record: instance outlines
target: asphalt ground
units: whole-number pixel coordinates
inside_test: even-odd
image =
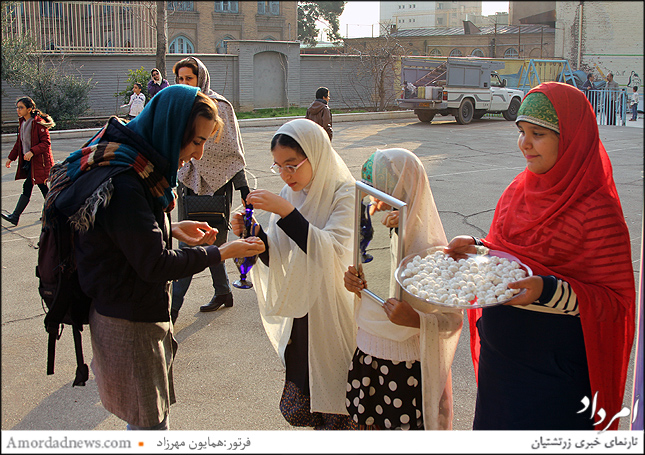
[[[254,290],[233,289],[235,306],[210,313],[199,313],[199,306],[209,302],[213,292],[209,272],[205,271],[195,276],[176,324],[175,333],[179,346],[174,369],[177,403],[171,407],[170,424],[172,430],[299,430],[286,423],[278,409],[284,378],[284,368],[266,336],[260,320]],[[75,368],[72,332],[66,329],[57,345],[55,375],[46,376],[47,337],[43,324],[44,315],[34,273],[43,197],[35,188],[31,200],[17,228],[2,220],[2,430],[125,430],[125,423],[101,407],[93,374],[85,387],[71,387]],[[332,145],[346,162],[355,177],[359,178],[362,163],[378,148],[403,147],[417,154],[425,166],[448,240],[459,234],[483,236],[488,230],[497,200],[512,178],[524,168],[525,162],[517,148],[517,130],[514,124],[499,118],[483,119],[467,125],[457,125],[452,117],[439,117],[431,124],[421,123],[411,116],[395,118],[371,116],[369,120],[335,122]],[[600,136],[612,160],[614,176],[631,236],[634,271],[637,285],[639,277],[643,207],[643,128],[640,119],[626,127],[600,127]],[[278,192],[282,186],[280,178],[268,171],[272,161],[269,149],[270,141],[280,122],[256,127],[257,123],[241,121],[250,185]],[[454,430],[470,430],[475,406],[476,387],[469,347],[469,334],[465,323],[453,364]],[[14,181],[15,163],[10,170],[2,165],[2,210],[12,211],[22,190],[22,181]],[[87,131],[71,136],[53,135],[52,146],[55,159],[62,160],[93,134]],[[631,408],[633,368],[633,353],[623,404]],[[88,329],[83,337],[86,362],[90,363],[92,353]],[[3,141],[1,156],[4,164],[13,143]],[[239,276],[230,260],[227,265],[231,282]],[[629,418],[623,418],[619,429],[629,430]],[[267,214],[257,213],[259,222],[266,222]],[[241,202],[236,192],[234,205]]]

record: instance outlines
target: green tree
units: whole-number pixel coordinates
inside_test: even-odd
[[[146,98],[146,102],[151,98],[148,92],[147,84],[150,78],[150,73],[143,66],[139,69],[135,70],[128,70],[128,76],[126,80],[126,89],[120,92],[115,93],[115,97],[122,97],[125,104],[130,101],[130,97],[133,93],[133,87],[134,83],[139,82],[142,86],[142,92]]]
[[[5,2],[4,0],[1,4],[1,25],[2,29],[1,48],[1,79],[8,84],[14,86],[21,85],[29,76],[33,71],[33,57],[35,49],[35,41],[29,36],[25,34],[21,35],[15,33],[16,29],[17,15],[19,12],[17,2],[11,1]],[[3,88],[2,95],[6,94]]]
[[[321,1],[317,2],[298,2],[298,39],[309,45],[315,45],[317,42],[317,37],[319,33],[317,22],[319,20],[326,22],[329,26],[325,30],[328,40],[335,43],[341,41],[342,38],[339,32],[339,17],[343,12],[346,2],[344,1]]]

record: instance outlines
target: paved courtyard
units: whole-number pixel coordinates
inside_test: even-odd
[[[207,271],[195,276],[176,325],[176,336],[179,346],[174,370],[177,402],[171,409],[170,427],[175,430],[291,430],[278,410],[285,370],[266,337],[260,319],[254,291],[234,289],[235,306],[201,314],[198,307],[209,301],[212,295],[210,276]],[[75,365],[71,331],[66,329],[57,346],[56,373],[52,376],[45,375],[47,338],[43,325],[44,314],[38,294],[34,269],[36,261],[40,211],[44,199],[37,189],[17,228],[2,220],[2,430],[123,430],[126,424],[102,408],[93,375],[85,387],[71,388]],[[524,168],[524,160],[516,146],[517,130],[514,124],[497,118],[476,121],[469,125],[457,125],[451,117],[438,117],[433,124],[419,123],[416,118],[374,119],[365,121],[335,122],[333,145],[346,162],[355,177],[359,177],[361,164],[376,148],[403,147],[417,154],[425,166],[448,239],[460,234],[484,235],[488,229],[498,197],[512,178]],[[639,278],[643,200],[643,132],[641,119],[624,127],[600,127],[600,136],[613,163],[614,175],[631,235],[636,284]],[[278,192],[282,185],[281,179],[269,171],[272,160],[268,145],[277,126],[247,126],[253,123],[243,122],[242,131],[251,186]],[[469,348],[467,328],[462,333],[453,368],[454,430],[470,430],[474,411],[476,388]],[[2,168],[2,209],[12,211],[22,188],[22,181],[14,181],[15,165],[10,169]],[[85,137],[53,138],[54,158],[61,161],[91,136],[88,132]],[[630,367],[624,404],[630,407],[633,371]],[[92,354],[87,330],[84,334],[85,355],[88,365]],[[3,164],[13,143],[2,142],[2,160]],[[237,278],[237,272],[230,261],[227,265],[231,281]],[[621,429],[629,429],[628,419],[622,418]],[[260,222],[267,220],[266,215],[258,214]],[[233,203],[240,204],[237,192]]]

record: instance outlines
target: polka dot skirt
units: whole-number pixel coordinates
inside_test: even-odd
[[[420,363],[416,361],[405,361],[399,362],[376,358],[356,349],[349,371],[346,398],[346,406],[350,415],[357,424],[378,429],[423,430],[422,404]]]

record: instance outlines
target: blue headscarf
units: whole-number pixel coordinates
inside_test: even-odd
[[[171,210],[174,205],[174,193],[173,188],[177,186],[177,173],[181,144],[190,113],[199,89],[185,85],[176,85],[167,88],[160,92],[148,103],[140,114],[127,124],[120,119],[114,117],[91,139],[80,149],[74,152],[63,162],[64,168],[52,170],[54,174],[64,172],[66,177],[52,175],[52,189],[61,191],[87,172],[93,169],[105,167],[133,168],[166,210]]]

